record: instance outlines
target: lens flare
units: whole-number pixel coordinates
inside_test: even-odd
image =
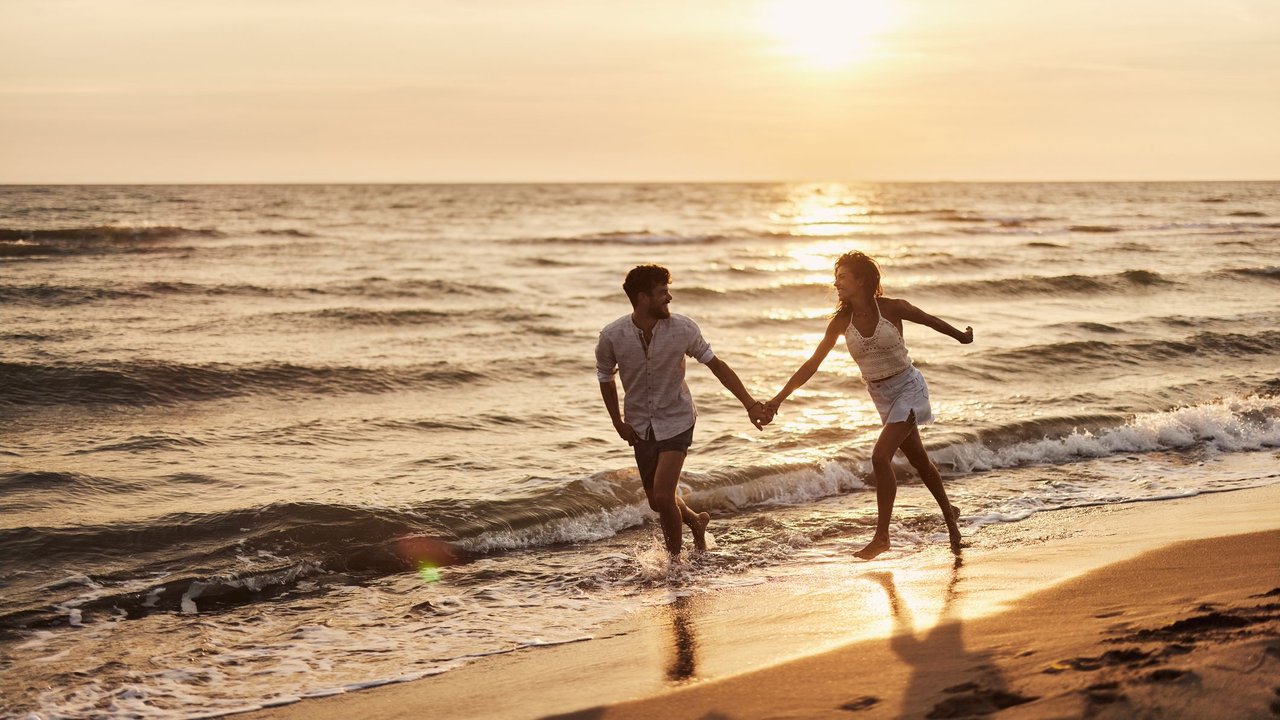
[[[460,562],[459,554],[449,543],[429,537],[410,537],[397,540],[397,552],[409,567],[413,567],[424,582],[433,583],[441,579],[441,568]]]

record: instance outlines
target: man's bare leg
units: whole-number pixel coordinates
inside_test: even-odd
[[[680,509],[684,523],[689,526],[693,535],[696,552],[706,552],[705,530],[709,522],[709,513],[705,512],[697,513],[689,507],[677,493],[676,502]]]
[[[963,542],[958,525],[959,510],[949,501],[939,472],[927,454],[919,434],[918,428],[914,428],[902,444],[901,449],[917,472],[939,506],[948,530],[950,544],[952,552],[958,554],[962,548],[968,546]]]
[[[872,461],[877,497],[877,527],[875,535],[870,543],[853,555],[862,559],[869,560],[890,549],[889,524],[896,495],[896,477],[892,467],[892,458],[910,432],[915,429],[914,417],[905,422],[890,423],[884,426],[873,450]]]
[[[679,557],[682,546],[682,511],[675,494],[686,453],[675,451],[667,451],[659,454],[650,501],[651,508],[658,512],[667,550],[673,559]]]

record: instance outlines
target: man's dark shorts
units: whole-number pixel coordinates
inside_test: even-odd
[[[652,426],[648,431],[647,437],[636,441],[633,449],[638,469],[645,489],[647,493],[652,491],[655,479],[659,456],[663,452],[686,452],[692,443],[694,429],[692,425],[689,429],[673,437],[659,441],[655,441]]]

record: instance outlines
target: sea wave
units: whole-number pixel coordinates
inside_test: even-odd
[[[940,272],[980,269],[1004,265],[1008,260],[990,257],[956,256],[946,253],[938,253],[933,255],[921,256],[917,254],[899,259],[882,261],[881,265],[889,271],[919,272],[923,271]]]
[[[341,307],[309,311],[272,313],[269,318],[285,321],[292,325],[300,323],[328,326],[397,327],[436,323],[449,317],[451,313],[428,309],[406,309],[380,310],[351,307]]]
[[[117,301],[146,300],[179,296],[240,296],[286,298],[291,297],[304,297],[321,291],[304,288],[267,287],[247,284],[203,284],[175,281],[157,281],[159,282],[60,285],[50,284],[0,284],[0,300],[11,304],[50,307]]]
[[[1086,233],[1117,233],[1123,231],[1125,228],[1114,225],[1073,225],[1068,228],[1071,232]]]
[[[722,234],[683,234],[676,232],[657,232],[648,230],[620,231],[608,231],[572,236],[556,236],[526,239],[520,242],[579,244],[624,244],[647,245],[680,244],[689,245],[717,243],[730,237]]]
[[[857,217],[839,221],[793,224],[794,231],[773,231],[740,229],[717,233],[702,233],[658,232],[646,230],[634,231],[610,231],[572,236],[557,236],[517,239],[512,242],[530,243],[605,245],[706,245],[728,242],[740,242],[744,243],[825,239],[832,237],[829,233],[814,234],[804,229],[810,226],[848,226],[848,236],[865,240],[883,238],[931,237],[941,234],[936,232],[916,229],[898,232],[869,232],[862,229],[866,225],[857,225]]]
[[[46,284],[17,285],[0,284],[0,301],[8,305],[52,306],[57,307],[106,301],[147,299],[154,296],[138,287],[116,286],[73,286]]]
[[[1120,273],[1101,275],[1034,276],[951,282],[925,283],[911,286],[903,291],[962,296],[1010,296],[1109,293],[1123,292],[1175,285],[1178,281],[1172,280],[1157,272],[1141,269],[1132,269]]]
[[[0,363],[0,406],[46,406],[107,404],[137,406],[208,400],[250,394],[316,394],[377,393],[397,390],[426,389],[455,386],[484,379],[483,374],[442,363],[390,368],[339,366],[306,366],[283,363],[240,365],[223,363],[191,364],[139,361],[133,362],[35,364],[31,363]]]
[[[1271,266],[1267,267],[1232,268],[1221,271],[1221,274],[1234,279],[1239,279],[1275,281],[1280,280],[1280,267],[1276,266]]]
[[[1172,279],[1154,271],[1134,269],[1114,274],[1010,277],[985,280],[934,281],[903,285],[885,284],[886,293],[910,295],[929,294],[956,297],[992,297],[1136,292],[1156,288],[1172,287],[1193,278]],[[677,287],[672,295],[703,300],[739,300],[754,298],[781,300],[811,301],[817,298],[833,299],[834,295],[830,284],[810,282],[724,289],[702,286]]]
[[[555,319],[555,315],[504,307],[447,309],[425,308],[363,308],[350,306],[312,310],[268,313],[235,319],[239,327],[251,323],[263,323],[271,327],[282,323],[294,328],[303,327],[321,329],[431,326],[435,327],[445,323],[473,324],[478,323],[497,323],[505,325],[521,325],[522,330],[536,335],[555,336],[570,334],[569,330],[535,324]],[[480,328],[479,334],[488,335],[492,331]]]
[[[1041,372],[1053,367],[1069,367],[1075,372],[1090,367],[1140,366],[1148,368],[1157,363],[1195,358],[1208,362],[1245,356],[1266,355],[1280,352],[1280,331],[1269,330],[1252,334],[1229,332],[1201,332],[1179,339],[1105,341],[1101,340],[1082,340],[1034,345],[967,356],[963,365],[985,368],[997,374],[1026,370]]]
[[[51,255],[93,253],[107,250],[120,251],[145,251],[175,240],[185,238],[222,238],[225,234],[213,228],[189,228],[178,226],[95,226],[45,229],[0,228],[0,256]]]
[[[319,292],[331,294],[356,295],[371,298],[429,298],[454,295],[473,296],[486,296],[508,294],[513,292],[507,288],[491,284],[438,279],[395,279],[378,276],[372,276],[353,282],[327,284],[318,288]]]
[[[1162,412],[1140,414],[1121,423],[1086,421],[1071,425],[1070,433],[1062,434],[1063,420],[1037,420],[1021,432],[1030,438],[1007,442],[1010,436],[1006,431],[989,431],[975,435],[971,441],[954,443],[930,453],[932,458],[961,472],[971,472],[1038,464],[1058,464],[1113,455],[1205,447],[1222,452],[1254,451],[1280,447],[1280,402],[1274,397],[1252,396],[1226,399]],[[1045,424],[1049,426],[1039,439],[1034,438]]]
[[[32,284],[0,284],[0,301],[11,304],[52,307],[103,302],[160,299],[175,297],[208,297],[231,296],[285,299],[301,299],[323,297],[360,297],[372,299],[436,299],[444,297],[469,297],[508,294],[509,290],[500,286],[442,280],[390,279],[372,276],[356,282],[343,282],[321,285],[268,286],[242,283],[196,283],[181,281],[159,281],[138,283]]]
[[[255,230],[255,233],[259,235],[292,237],[303,238],[312,238],[317,236],[313,233],[293,228],[267,228]]]
[[[155,610],[180,611],[196,600],[202,612],[255,601],[290,588],[302,579],[327,574],[379,576],[414,569],[423,546],[448,555],[447,562],[468,562],[483,555],[525,548],[595,542],[641,524],[651,515],[634,468],[601,472],[502,499],[434,501],[397,508],[318,503],[278,503],[217,513],[183,513],[119,524],[0,528],[0,552],[13,559],[11,571],[81,558],[109,568],[126,555],[132,566],[127,573],[89,577],[65,587],[43,586],[16,590],[3,601],[0,629],[66,623],[66,609],[59,604],[75,596],[80,620],[122,611],[132,617]],[[965,475],[1033,465],[1062,465],[1120,455],[1186,451],[1247,452],[1280,448],[1280,397],[1250,395],[1132,416],[1104,413],[1037,418],[974,431],[950,431],[929,440],[930,456],[962,485]],[[870,492],[874,485],[865,448],[823,462],[724,468],[686,475],[681,491],[694,506],[711,511],[722,519],[771,507],[801,506],[847,492]],[[0,474],[0,486],[52,492],[68,487],[109,490],[117,481],[73,474],[27,472]],[[1114,495],[1115,488],[1094,492],[1082,483],[1072,491],[1039,498],[1037,509],[1144,498]],[[908,466],[898,476],[906,483],[914,475]],[[174,567],[199,567],[198,571],[173,572]],[[86,597],[85,584],[98,588]]]

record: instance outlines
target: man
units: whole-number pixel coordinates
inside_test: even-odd
[[[707,366],[724,386],[744,405],[752,422],[758,429],[767,424],[765,403],[753,399],[733,370],[714,354],[695,323],[687,317],[669,313],[671,273],[657,265],[641,265],[629,271],[623,286],[634,310],[603,328],[596,350],[597,373],[604,404],[620,437],[632,445],[649,506],[659,514],[666,547],[672,559],[680,555],[682,544],[682,521],[692,529],[696,550],[705,550],[705,531],[710,514],[693,512],[675,493],[685,457],[692,440],[696,411],[685,378],[685,355]],[[614,374],[620,374],[625,394],[625,421],[620,413]]]

